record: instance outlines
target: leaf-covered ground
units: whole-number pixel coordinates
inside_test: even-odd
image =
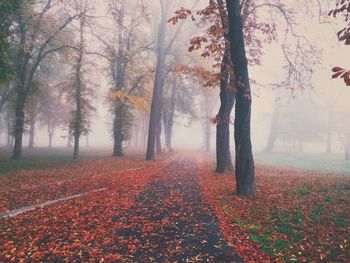
[[[0,217],[0,262],[39,261],[60,262],[64,261],[127,262],[196,262],[201,261],[220,262],[279,262],[297,261],[313,262],[347,262],[349,256],[349,177],[337,176],[308,171],[262,166],[257,166],[257,196],[252,198],[240,198],[234,195],[234,176],[214,174],[212,161],[199,155],[182,157],[178,155],[155,162],[147,163],[139,160],[123,158],[119,159],[109,158],[83,161],[76,164],[67,164],[61,167],[32,170],[20,170],[6,173],[0,176],[0,213],[54,199],[76,195],[76,197],[11,217]]]
[[[96,189],[100,189],[109,185],[110,178],[117,174],[124,174],[129,171],[136,169],[142,169],[148,165],[146,162],[132,160],[125,158],[116,159],[110,158],[106,158],[99,160],[89,160],[81,161],[75,164],[59,166],[60,167],[45,169],[38,169],[20,170],[4,174],[0,176],[0,213],[31,205],[69,196],[88,192]]]
[[[187,262],[209,261],[216,262],[240,262],[233,249],[228,246],[220,231],[219,223],[215,214],[208,203],[203,200],[197,178],[196,167],[196,160],[182,159],[177,158],[151,164],[140,169],[130,170],[128,165],[126,172],[114,172],[110,170],[104,174],[96,163],[91,166],[87,164],[87,170],[80,172],[84,174],[88,169],[90,173],[96,172],[97,176],[89,176],[85,179],[81,177],[70,182],[80,187],[83,183],[85,189],[106,186],[106,190],[88,194],[56,204],[24,213],[11,218],[0,218],[0,261],[48,261],[52,262],[71,261],[164,262],[170,261]],[[107,160],[103,165],[111,167]],[[52,181],[48,179],[48,185]]]
[[[221,175],[212,172],[212,165],[204,161],[198,169],[198,173],[201,174],[201,185],[206,198],[215,209],[220,219],[221,227],[229,243],[236,248],[239,254],[245,261],[260,262],[349,262],[350,256],[349,249],[350,231],[350,177],[338,175],[307,170],[299,170],[262,166],[258,166],[256,179],[257,195],[252,198],[241,198],[234,195],[235,183],[234,176],[229,174]]]

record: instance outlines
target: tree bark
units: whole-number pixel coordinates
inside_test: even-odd
[[[163,153],[162,150],[161,139],[162,127],[161,116],[158,122],[156,134],[156,152],[157,154],[161,154]]]
[[[50,125],[48,125],[48,129],[49,143],[49,148],[52,148],[52,140],[54,132],[50,127]]]
[[[280,106],[276,105],[273,111],[273,114],[270,127],[270,130],[266,146],[265,147],[264,151],[268,153],[272,153],[274,148],[275,143],[278,137],[279,124],[280,112]]]
[[[28,147],[31,149],[35,148],[34,147],[34,143],[35,131],[35,127],[36,121],[35,116],[33,116],[31,117],[30,126],[29,139],[29,143]]]
[[[217,121],[216,130],[217,128],[216,137],[216,150],[217,162],[216,173],[224,173],[232,170],[232,161],[230,151],[230,118],[233,107],[235,100],[235,95],[232,87],[229,86],[230,84],[228,71],[230,66],[229,52],[226,51],[224,57],[222,61],[221,71],[220,90],[220,100],[221,104],[220,107],[219,112],[216,117]]]
[[[229,29],[227,13],[225,10],[223,0],[217,0],[218,4],[221,18],[222,26],[224,30],[225,46],[225,52],[223,57],[221,66],[220,83],[220,108],[218,113],[216,117],[217,121],[216,142],[216,149],[217,163],[216,172],[220,173],[224,173],[229,171],[233,171],[233,168],[230,150],[230,122],[231,114],[235,100],[234,88],[233,82],[230,75],[230,71],[232,70],[232,63],[230,57],[230,51],[228,31]]]
[[[12,132],[11,118],[10,113],[10,108],[8,104],[7,106],[6,113],[6,117],[7,133],[7,148],[11,148]]]
[[[235,83],[238,90],[236,95],[235,116],[235,136],[236,164],[236,192],[238,195],[249,196],[254,195],[256,190],[255,183],[255,174],[254,161],[252,151],[252,147],[250,135],[251,109],[251,100],[252,102],[249,78],[247,60],[246,56],[241,15],[240,0],[229,0],[226,1],[228,13],[229,27],[229,34],[231,57],[235,79]]]
[[[166,19],[162,11],[162,18],[159,24],[158,28],[157,51],[157,62],[155,76],[154,87],[151,106],[149,126],[147,145],[146,156],[146,161],[154,160],[155,155],[155,151],[158,127],[161,120],[161,114],[163,94],[163,83],[165,63],[164,44],[165,37]]]
[[[81,91],[82,73],[82,68],[84,49],[84,35],[85,19],[85,15],[82,15],[80,19],[80,42],[79,51],[76,69],[76,91],[75,98],[76,108],[76,112],[74,127],[74,143],[73,158],[77,158],[79,157],[80,145],[80,137],[82,132],[81,129],[83,117],[82,114],[81,97],[82,97]]]
[[[122,149],[123,137],[122,121],[123,115],[122,117],[123,108],[122,104],[118,98],[116,98],[115,111],[115,116],[113,130],[114,137],[114,141],[113,156],[123,156],[123,147]]]
[[[26,97],[24,88],[22,84],[18,84],[20,85],[17,88],[17,95],[15,111],[15,117],[14,144],[12,159],[17,160],[21,158],[22,156],[22,147],[24,128],[25,115],[24,111],[25,97]]]

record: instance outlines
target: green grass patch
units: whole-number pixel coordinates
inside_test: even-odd
[[[303,153],[274,153],[270,154],[261,152],[262,153],[256,153],[255,156],[256,162],[261,164],[270,165],[283,166],[293,168],[311,170],[322,171],[350,175],[350,161],[345,161],[343,154],[325,154]]]
[[[325,206],[321,204],[322,205],[319,205],[311,212],[310,217],[311,221],[316,224],[320,224],[321,220],[320,221],[320,216],[323,212],[327,211],[326,210]]]
[[[335,217],[334,218],[333,220],[336,225],[341,228],[346,228],[347,226],[347,220],[343,215],[339,215]]]
[[[311,193],[311,189],[312,189],[310,184],[306,183],[303,184],[303,185],[296,190],[296,194],[301,197],[305,197],[310,195]]]
[[[77,162],[71,158],[63,157],[40,157],[36,158],[24,158],[21,160],[0,160],[1,163],[0,168],[0,174],[3,174],[9,172],[20,170],[46,169],[49,168],[60,167],[58,166],[73,164]]]

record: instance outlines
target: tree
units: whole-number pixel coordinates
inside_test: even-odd
[[[213,74],[213,79],[217,78],[217,81],[210,80],[209,85],[217,85],[216,82],[220,84],[220,100],[221,104],[218,114],[213,120],[217,127],[216,146],[217,166],[216,171],[222,173],[231,170],[230,137],[230,133],[229,128],[231,112],[235,101],[235,94],[237,91],[233,77],[232,64],[230,56],[230,51],[228,35],[228,28],[227,11],[223,1],[219,0],[215,1],[209,1],[209,5],[195,13],[200,16],[200,22],[205,25],[209,23],[209,26],[204,35],[196,36],[191,39],[191,43],[189,51],[198,50],[202,50],[201,56],[205,58],[208,57],[213,59],[213,68],[220,71]],[[242,15],[244,18],[244,34],[248,48],[248,60],[250,65],[256,65],[260,64],[262,52],[261,50],[263,41],[269,43],[275,38],[275,32],[274,25],[258,21],[255,11],[255,6],[249,1],[242,1],[243,6]],[[174,24],[180,19],[184,19],[190,17],[195,20],[193,12],[184,8],[176,12],[176,16],[172,20]]]
[[[243,32],[243,27],[241,15],[241,9],[239,0],[228,0],[226,3],[228,12],[229,30],[228,34],[230,43],[231,58],[233,66],[233,70],[235,78],[235,82],[237,89],[235,111],[235,130],[236,164],[236,194],[248,196],[255,194],[255,178],[254,161],[252,151],[252,146],[250,136],[251,104],[252,99],[248,71],[248,64],[245,51],[245,46]]]
[[[16,34],[14,42],[12,43],[16,50],[16,55],[15,66],[17,79],[15,90],[16,99],[15,106],[15,116],[16,116],[14,128],[15,143],[12,158],[16,160],[21,158],[25,116],[24,107],[31,89],[33,80],[39,67],[44,59],[50,54],[68,47],[68,45],[63,42],[59,38],[63,30],[74,20],[82,15],[76,12],[72,15],[68,7],[57,4],[53,4],[53,0],[48,0],[35,4],[30,4],[22,5],[19,10],[15,25],[16,29]],[[60,14],[60,18],[50,15],[50,11],[55,12]]]
[[[102,54],[98,54],[109,61],[108,70],[110,73],[112,89],[111,87],[107,100],[110,105],[110,111],[113,117],[112,131],[114,144],[113,149],[113,156],[123,156],[123,143],[131,138],[134,115],[132,111],[136,109],[141,111],[145,110],[148,98],[147,94],[147,90],[143,87],[148,79],[149,71],[148,65],[145,61],[149,44],[145,43],[146,37],[143,33],[144,27],[148,22],[148,15],[141,0],[131,4],[127,1],[123,0],[112,0],[109,5],[113,19],[113,32],[103,37],[97,34],[94,34],[104,46]]]
[[[154,86],[150,114],[149,128],[147,145],[146,156],[146,160],[154,160],[155,154],[155,147],[157,146],[158,153],[161,151],[160,146],[160,137],[161,119],[163,104],[163,87],[168,68],[166,64],[166,61],[174,45],[175,41],[179,36],[183,27],[184,23],[180,24],[173,33],[169,35],[166,27],[169,20],[169,11],[173,3],[169,0],[160,0],[160,20],[157,27],[156,47],[157,55],[156,53],[157,58],[154,81]],[[194,7],[198,2],[196,0]]]
[[[66,108],[64,104],[62,91],[56,86],[49,86],[47,87],[43,87],[38,95],[39,105],[38,113],[40,122],[42,126],[46,126],[48,134],[49,141],[48,145],[50,149],[52,146],[52,141],[54,134],[55,130],[60,126],[64,124],[66,120],[65,117],[65,112]]]

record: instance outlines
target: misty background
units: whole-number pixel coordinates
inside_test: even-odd
[[[262,55],[260,65],[249,66],[250,78],[255,81],[252,83],[253,97],[252,120],[252,133],[253,151],[258,152],[266,150],[272,124],[278,111],[278,120],[275,129],[277,134],[272,152],[343,153],[349,141],[350,131],[350,89],[346,88],[342,80],[332,80],[332,67],[337,66],[349,68],[349,48],[338,42],[336,33],[338,26],[337,20],[326,15],[333,5],[332,1],[308,1],[310,5],[317,5],[321,2],[321,9],[313,9],[309,7],[302,1],[283,1],[285,7],[295,11],[294,26],[295,33],[302,36],[315,51],[307,55],[310,60],[298,61],[301,66],[300,71],[308,70],[312,73],[309,78],[302,79],[303,87],[291,88],[288,83],[283,83],[287,77],[287,62],[282,46],[285,41],[285,33],[288,29],[287,23],[280,13],[267,8],[258,9],[259,17],[269,23],[272,19],[276,26],[276,39],[269,43],[262,43]],[[176,111],[173,138],[173,149],[204,149],[204,133],[203,123],[209,120],[204,116],[201,106],[203,98],[198,90],[203,89],[209,89],[209,100],[212,108],[211,117],[215,117],[219,108],[219,87],[203,87],[194,79],[188,78],[182,84],[196,89],[192,99],[192,114]],[[107,62],[102,57],[91,55],[87,58],[95,63],[89,69],[87,74],[95,89],[93,104],[96,109],[91,118],[91,132],[86,139],[84,135],[80,141],[83,148],[87,143],[89,147],[107,147],[112,148],[113,144],[111,130],[112,119],[106,97],[110,88],[110,78],[106,69]],[[104,17],[109,14],[107,3],[103,1],[90,1],[95,16],[94,33],[105,35],[114,27],[109,18]],[[201,32],[205,27],[198,26],[188,19],[181,35],[176,44],[176,50],[187,56],[190,38]],[[151,15],[149,25],[145,25],[145,34],[150,42],[154,39],[152,28],[157,19],[158,1],[144,1]],[[48,133],[45,127],[38,125],[35,136],[35,146],[42,147],[48,147]],[[63,126],[55,131],[53,142],[53,147],[64,147],[67,143],[67,133]],[[88,50],[101,50],[101,45],[98,39],[92,34],[87,34]],[[211,150],[215,151],[215,125],[211,124]],[[291,52],[290,57],[293,57],[293,47],[296,43],[296,39],[289,35],[287,42]],[[176,6],[190,8],[194,1],[177,1]],[[132,149],[136,144],[135,134],[124,146]],[[6,145],[6,131],[2,130],[0,137],[0,145]],[[210,69],[207,57],[198,59]],[[154,57],[150,56],[145,58],[151,64],[155,63]],[[201,0],[196,8],[206,5],[207,1]],[[25,134],[24,145],[28,145],[28,134]],[[146,145],[138,145],[143,151]],[[152,86],[152,77],[147,85]],[[169,23],[168,28],[177,27]],[[147,120],[147,112],[143,118]],[[256,1],[262,3],[266,1]]]

